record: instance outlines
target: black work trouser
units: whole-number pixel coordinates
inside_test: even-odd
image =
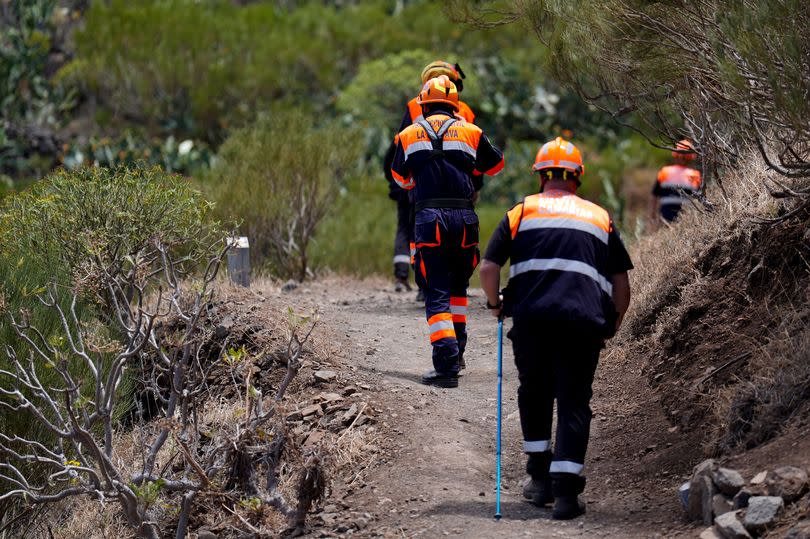
[[[546,323],[535,323],[517,320],[508,336],[512,340],[515,360],[519,375],[518,403],[524,440],[524,450],[529,456],[527,471],[535,480],[544,481],[551,477],[554,496],[576,495],[584,489],[585,481],[583,471],[592,414],[590,407],[593,380],[603,340],[601,335],[589,335],[580,328],[564,326],[551,327]],[[551,436],[554,400],[557,404],[557,427],[553,446]]]
[[[407,280],[409,275],[409,269],[411,265],[411,252],[410,247],[413,235],[413,228],[412,209],[408,196],[401,196],[396,200],[397,206],[397,226],[394,243],[394,255],[393,259],[394,275],[396,279]]]

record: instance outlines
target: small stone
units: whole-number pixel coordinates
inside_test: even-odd
[[[785,534],[785,539],[810,539],[810,519],[807,519],[800,521]]]
[[[715,494],[712,499],[712,506],[715,517],[722,515],[729,512],[733,511],[733,505],[732,501],[722,494]]]
[[[684,509],[688,509],[688,503],[690,487],[690,482],[685,482],[679,487],[678,492],[678,497]]]
[[[305,418],[314,415],[322,415],[323,411],[321,405],[316,403],[306,407],[301,410],[301,415]]]
[[[341,419],[344,424],[349,424],[357,413],[358,409],[357,404],[352,404],[350,408],[342,415]]]
[[[326,383],[332,381],[336,379],[337,375],[334,371],[326,370],[319,370],[314,373],[314,378],[316,382],[322,383]]]
[[[752,485],[758,485],[764,483],[767,476],[767,471],[762,471],[754,476],[751,480],[750,483]]]
[[[772,496],[779,496],[783,498],[786,503],[791,503],[799,499],[808,490],[808,475],[803,469],[791,466],[782,466],[768,473],[765,481],[767,493]]]
[[[303,415],[300,411],[296,410],[287,415],[286,418],[287,421],[300,421],[303,419]]]
[[[764,531],[769,525],[773,524],[777,517],[784,508],[784,501],[781,497],[773,496],[754,496],[749,499],[749,505],[746,511],[744,522],[745,528],[753,532],[758,533]]]
[[[281,287],[281,291],[287,293],[292,291],[299,287],[299,283],[293,280],[288,280],[288,281],[284,283]]]
[[[715,520],[715,529],[719,532],[720,536],[726,539],[751,539],[750,535],[738,518],[736,512],[728,512],[718,516]]]
[[[304,444],[304,448],[307,449],[312,448],[322,441],[325,435],[324,431],[314,430],[309,435],[305,443]]]
[[[741,474],[735,470],[721,467],[713,472],[712,476],[714,484],[720,492],[728,496],[733,496],[744,486],[745,482]]]
[[[703,476],[711,476],[714,471],[718,468],[716,461],[712,459],[707,459],[702,462],[693,468],[692,478]]]
[[[218,539],[218,535],[214,533],[207,529],[202,528],[197,531],[197,535],[198,539]]]
[[[330,403],[342,401],[343,399],[339,394],[335,393],[321,393],[316,397],[325,403]]]
[[[725,539],[717,532],[716,532],[714,527],[709,527],[702,531],[700,535],[699,534],[699,539]]]
[[[736,509],[740,509],[748,507],[749,499],[754,495],[751,491],[746,488],[741,490],[734,496],[733,500],[734,508]]]

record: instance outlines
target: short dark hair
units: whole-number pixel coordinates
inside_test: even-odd
[[[544,181],[553,179],[558,180],[575,180],[579,185],[580,181],[579,178],[580,174],[564,168],[547,168],[537,172]]]
[[[451,105],[444,103],[427,103],[421,106],[425,115],[436,112],[444,112],[448,113],[452,115],[455,113],[455,109]]]

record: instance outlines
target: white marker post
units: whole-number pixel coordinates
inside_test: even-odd
[[[232,283],[245,287],[250,287],[250,268],[249,245],[248,237],[234,237],[228,239],[230,247],[227,254],[228,271],[229,277]]]

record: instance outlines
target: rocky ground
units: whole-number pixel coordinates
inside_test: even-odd
[[[605,353],[595,386],[593,434],[587,467],[589,483],[584,497],[588,504],[588,515],[574,522],[552,522],[549,509],[539,509],[523,501],[521,494],[524,463],[516,399],[517,378],[508,344],[504,349],[504,447],[503,520],[494,522],[495,494],[496,366],[496,323],[482,307],[483,297],[480,291],[471,291],[470,333],[467,369],[458,389],[433,389],[419,384],[419,375],[430,366],[428,336],[422,310],[410,294],[394,294],[385,281],[359,282],[333,279],[308,284],[282,294],[303,308],[319,308],[323,325],[331,329],[347,369],[368,378],[383,450],[359,483],[338,485],[321,513],[313,518],[313,538],[346,535],[369,537],[436,537],[445,535],[467,537],[696,537],[704,526],[688,524],[674,489],[691,473],[694,440],[682,436],[664,418],[648,393],[640,365],[626,365],[619,350]]]

